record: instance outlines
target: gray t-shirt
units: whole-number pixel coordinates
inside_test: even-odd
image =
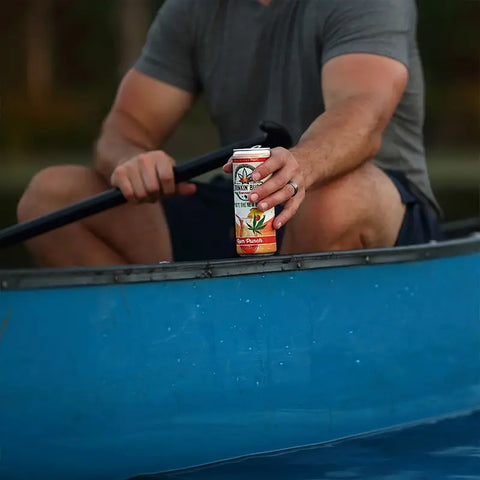
[[[255,135],[259,124],[264,119],[276,121],[286,126],[296,142],[314,119],[324,111],[321,74],[322,66],[333,57],[350,53],[371,53],[395,59],[408,67],[409,81],[404,95],[383,135],[382,146],[374,162],[383,168],[403,171],[411,182],[437,208],[426,170],[422,128],[424,119],[424,85],[421,63],[416,41],[416,6],[414,0],[275,0],[266,8],[256,0],[166,0],[154,20],[142,53],[134,68],[152,77],[194,93],[204,92],[212,121],[217,126],[223,145]]]

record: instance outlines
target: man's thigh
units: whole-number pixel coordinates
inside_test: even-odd
[[[128,203],[83,219],[29,240],[27,244],[39,263],[47,266],[100,265],[128,263],[152,263],[171,258],[171,250],[168,235],[168,226],[158,204],[132,204]],[[107,190],[110,186],[94,169],[85,167],[65,165],[47,168],[37,173],[30,183],[18,206],[19,220],[26,221]]]
[[[298,253],[384,247],[394,246],[402,224],[406,207],[397,188],[387,174],[369,162],[346,175],[308,192],[304,201],[296,214],[287,225],[281,253]]]

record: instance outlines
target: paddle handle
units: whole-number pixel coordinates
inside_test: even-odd
[[[112,189],[40,217],[9,227],[0,231],[0,247],[7,247],[27,240],[33,237],[114,207],[126,202],[125,198],[119,189]],[[235,148],[246,148],[258,144],[271,147],[280,146],[287,148],[291,146],[291,139],[287,131],[281,126],[272,122],[264,122],[259,126],[264,133],[253,138],[240,141],[188,161],[173,168],[176,182],[185,181],[224,165]]]

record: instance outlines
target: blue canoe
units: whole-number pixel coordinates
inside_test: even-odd
[[[315,444],[480,408],[480,234],[476,233],[442,242],[402,248],[247,259],[95,269],[0,270],[0,478],[6,480],[124,479],[143,474],[170,471],[251,454]]]

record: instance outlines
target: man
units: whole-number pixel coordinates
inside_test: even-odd
[[[423,107],[423,79],[415,37],[416,13],[414,0],[202,0],[166,0],[155,19],[140,59],[123,79],[96,146],[96,163],[93,169],[69,166],[50,168],[36,175],[18,206],[19,220],[26,220],[117,185],[130,203],[29,241],[30,248],[41,264],[54,266],[122,264],[223,257],[234,253],[232,198],[227,181],[217,180],[213,185],[173,184],[173,159],[160,148],[201,92],[206,96],[209,111],[224,144],[254,135],[261,119],[274,120],[288,127],[296,145],[289,150],[275,148],[270,159],[253,174],[260,178],[273,176],[249,195],[261,210],[284,204],[273,226],[284,231],[281,253],[293,253],[383,247],[428,241],[437,237],[436,204],[427,178],[422,141]],[[189,233],[212,234],[212,241],[205,245],[189,240]],[[231,165],[227,163],[223,170],[231,173]],[[289,181],[299,186],[297,194]]]

